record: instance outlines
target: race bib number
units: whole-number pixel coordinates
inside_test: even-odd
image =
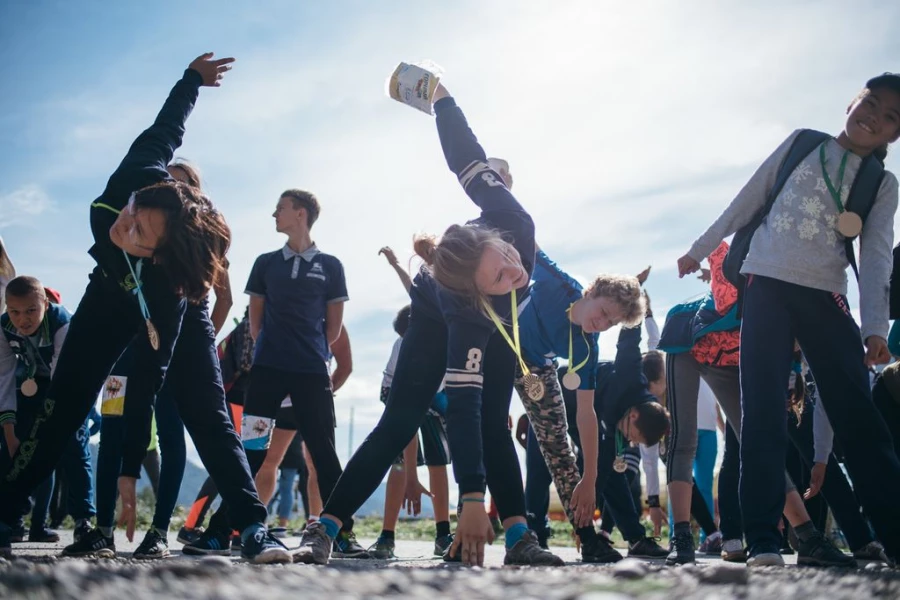
[[[271,434],[275,419],[249,415],[245,413],[242,418],[241,435],[243,445],[246,450],[268,450],[271,440]]]
[[[124,413],[124,407],[127,384],[127,377],[111,375],[107,379],[102,393],[101,402],[101,416],[122,416]]]

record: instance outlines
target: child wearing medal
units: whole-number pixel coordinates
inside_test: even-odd
[[[547,256],[543,249],[536,252],[532,290],[519,315],[524,365],[517,365],[515,385],[568,518],[580,539],[582,562],[603,562],[612,550],[606,539],[598,535],[592,524],[596,504],[595,485],[597,470],[598,422],[594,407],[594,395],[598,358],[597,335],[615,325],[635,326],[641,322],[645,309],[640,283],[636,277],[601,275],[585,289]],[[584,475],[580,473],[568,441],[566,412],[557,372],[557,356],[567,356],[569,367],[562,381],[562,386],[575,392],[577,399],[576,419],[584,453]],[[533,398],[526,387],[524,374],[536,375],[541,382],[542,394]]]
[[[520,467],[507,422],[517,353],[517,301],[526,299],[534,260],[534,224],[530,216],[509,191],[499,172],[489,166],[487,156],[469,127],[465,117],[445,88],[439,84],[432,97],[439,136],[448,166],[481,211],[480,217],[466,224],[450,226],[439,240],[421,235],[415,242],[415,251],[427,264],[415,277],[411,295],[411,318],[401,346],[386,408],[378,424],[350,460],[324,508],[322,518],[305,529],[295,562],[326,564],[342,520],[349,518],[380,484],[397,455],[406,448],[426,414],[443,378],[446,382],[448,439],[462,508],[454,541],[445,557],[471,565],[484,565],[484,545],[494,537],[484,505],[488,480],[506,531],[506,564],[561,566],[562,560],[539,546],[535,534],[527,529]],[[412,469],[407,469],[406,499],[417,513],[423,489]],[[415,464],[415,447],[409,446],[404,457],[404,464]],[[512,324],[512,335],[505,329]]]
[[[895,175],[885,170],[873,205],[863,225],[847,204],[856,176],[865,161],[883,160],[888,145],[900,138],[900,75],[884,74],[868,81],[864,90],[850,104],[844,130],[802,159],[775,198],[771,209],[753,236],[740,272],[747,277],[742,316],[740,372],[742,427],[740,495],[751,565],[782,564],[778,526],[784,501],[783,469],[787,444],[787,415],[784,409],[784,384],[790,373],[794,336],[798,339],[819,386],[822,402],[842,447],[863,508],[891,559],[900,558],[900,525],[892,499],[900,496],[900,465],[887,428],[873,404],[866,366],[887,363],[888,293],[892,262],[893,223],[898,201],[898,184]],[[698,270],[701,261],[726,237],[748,223],[765,204],[783,160],[799,132],[794,133],[765,161],[726,210],[677,262],[680,277]],[[859,279],[861,327],[855,323],[845,296],[847,289],[845,240],[858,236],[860,241]]]
[[[67,332],[71,315],[64,306],[50,303],[42,283],[33,277],[22,276],[9,280],[4,293],[7,309],[0,317],[0,327],[4,336],[0,344],[0,426],[3,434],[0,440],[0,469],[8,468],[11,460],[28,434],[43,407],[43,402]],[[35,493],[34,504],[27,498],[20,502],[20,511],[14,527],[18,530],[22,525],[22,517],[32,511],[32,521],[29,537],[30,542],[57,542],[60,536],[45,527],[50,501],[49,489],[38,491],[47,486],[52,489],[53,481],[51,473]]]
[[[192,61],[180,81],[176,83],[153,124],[136,139],[99,198],[91,204],[90,213],[94,244],[90,251],[97,264],[71,325],[42,411],[0,482],[0,552],[8,548],[9,527],[17,507],[56,465],[70,436],[86,418],[116,360],[133,339],[137,367],[129,375],[130,398],[125,410],[130,446],[126,448],[118,487],[123,506],[119,523],[127,526],[127,538],[132,539],[136,516],[135,485],[150,436],[150,411],[164,376],[173,387],[179,412],[209,473],[233,510],[235,524],[243,537],[242,555],[253,562],[290,562],[290,555],[265,530],[266,510],[257,497],[244,452],[228,418],[212,327],[204,299],[225,270],[230,231],[221,213],[197,188],[172,179],[167,168],[183,138],[186,123],[202,86],[218,87],[234,59],[214,59],[210,52]]]

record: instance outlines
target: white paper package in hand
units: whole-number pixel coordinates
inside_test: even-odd
[[[387,92],[390,97],[400,102],[408,105],[429,115],[433,114],[432,107],[432,99],[443,72],[442,68],[430,61],[423,61],[413,64],[402,62],[394,70],[387,83]]]

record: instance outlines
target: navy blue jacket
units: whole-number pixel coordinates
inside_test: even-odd
[[[134,291],[136,286],[122,250],[112,243],[108,234],[120,211],[126,206],[132,193],[153,184],[171,180],[167,167],[183,139],[186,122],[198,97],[202,79],[198,72],[188,69],[173,88],[153,124],[134,141],[123,160],[110,178],[102,195],[91,205],[90,218],[95,242],[89,252],[96,261],[107,284],[118,288],[133,297],[134,317],[143,321]],[[139,366],[129,377],[129,392],[125,407],[126,431],[121,475],[138,477],[150,440],[150,426],[154,396],[161,386],[185,309],[185,302],[176,292],[163,271],[144,259],[141,275],[143,290],[149,306],[153,323],[160,335],[160,351],[156,352],[151,349],[144,327],[140,325],[135,341],[135,364]],[[135,269],[140,259],[129,257]]]
[[[411,295],[412,315],[423,313],[446,324],[448,331],[447,364],[445,387],[448,400],[447,416],[450,451],[454,458],[454,472],[461,494],[485,490],[485,475],[481,435],[481,414],[484,352],[491,335],[496,334],[496,327],[470,300],[441,287],[427,271],[423,270],[415,277]],[[497,230],[516,248],[529,275],[533,272],[535,256],[534,224],[530,216],[509,191],[498,174],[488,166],[486,155],[454,100],[448,97],[435,103],[436,123],[443,151],[448,165],[472,200],[481,210],[481,215],[466,224],[472,227],[485,227]],[[502,320],[508,323],[511,315],[511,297],[507,296],[491,296],[493,308]],[[519,303],[527,296],[528,287],[524,286],[517,292]]]

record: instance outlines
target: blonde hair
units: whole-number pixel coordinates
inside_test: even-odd
[[[422,258],[435,280],[444,287],[451,291],[470,298],[476,308],[484,312],[484,305],[490,302],[488,295],[479,290],[475,281],[475,273],[480,263],[483,252],[488,247],[492,247],[505,254],[509,254],[509,245],[498,231],[482,227],[469,225],[451,225],[439,239],[432,235],[421,234],[414,237],[413,244],[415,253]]]
[[[8,279],[12,279],[16,277],[16,270],[9,256],[3,241],[2,237],[0,237],[0,276],[4,277]]]
[[[186,183],[203,192],[202,177],[199,169],[195,164],[188,160],[177,156],[168,166],[171,168],[176,168],[182,171],[186,177]]]
[[[616,275],[600,274],[584,291],[584,297],[591,298],[606,297],[613,301],[623,311],[623,320],[622,325],[626,327],[633,327],[640,324],[644,317],[646,310],[646,304],[639,281],[636,277]]]

